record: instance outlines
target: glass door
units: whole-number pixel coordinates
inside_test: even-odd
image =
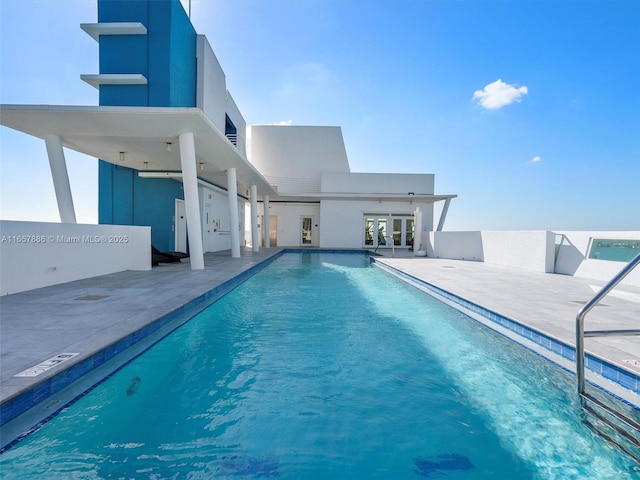
[[[414,218],[408,218],[404,220],[405,226],[405,241],[404,245],[412,248],[414,244]]]
[[[388,217],[365,216],[364,219],[364,246],[370,248],[387,247],[391,246],[388,236]]]
[[[312,236],[313,230],[312,225],[313,227],[313,217],[302,216],[301,219],[301,246],[308,246],[312,245],[313,238]]]
[[[399,215],[381,216],[372,215],[364,217],[364,235],[363,246],[369,248],[392,248],[390,247],[408,248],[413,246],[414,238],[414,220],[412,216],[404,215]]]
[[[374,240],[374,233],[376,230],[375,222],[377,221],[373,218],[368,217],[364,219],[364,245],[368,247],[375,247]]]
[[[405,220],[398,218],[393,218],[392,223],[393,221],[393,242],[394,246],[403,246],[403,240],[404,230],[402,227]]]
[[[388,246],[387,229],[387,219],[385,218],[383,219],[381,218],[377,220],[377,246],[381,247]]]

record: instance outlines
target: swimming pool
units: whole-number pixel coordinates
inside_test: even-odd
[[[572,377],[443,304],[371,266],[363,255],[305,253],[284,255],[128,365],[0,457],[0,471],[8,478],[416,478],[521,479],[536,478],[640,478],[632,462],[605,444],[582,425]]]

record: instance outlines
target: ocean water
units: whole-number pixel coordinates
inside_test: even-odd
[[[636,255],[640,254],[640,240],[601,240],[595,239],[588,255],[590,259],[595,259],[624,262],[627,263],[634,259]]]
[[[573,377],[445,305],[372,266],[364,255],[308,253],[284,255],[118,372],[0,457],[2,478],[250,479],[257,478],[308,479],[616,479],[640,478],[638,466],[595,436],[582,424]]]

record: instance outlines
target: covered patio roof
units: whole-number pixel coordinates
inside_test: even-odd
[[[251,185],[256,185],[258,195],[276,195],[269,183],[235,146],[222,134],[199,108],[77,106],[21,105],[0,105],[0,124],[7,127],[44,139],[48,135],[59,136],[64,147],[104,160],[110,163],[142,171],[181,172],[180,149],[178,139],[179,135],[186,132],[193,132],[196,160],[198,164],[197,178],[223,188],[228,189],[226,169],[236,168],[239,193],[245,195]]]
[[[430,194],[407,194],[373,193],[344,193],[322,192],[320,193],[306,193],[302,195],[294,193],[278,193],[276,197],[272,197],[271,201],[309,201],[332,200],[352,200],[375,201],[414,201],[424,203],[434,203],[450,199],[457,198],[455,194],[440,195]]]

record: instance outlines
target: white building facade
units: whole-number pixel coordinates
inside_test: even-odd
[[[260,244],[273,246],[370,249],[387,248],[401,248],[423,250],[425,233],[434,229],[434,202],[444,201],[446,206],[455,195],[434,195],[434,174],[355,173],[351,172],[340,127],[253,125],[252,130],[252,162],[277,192],[259,207]],[[269,218],[266,222],[265,205],[269,212]],[[265,235],[267,222],[269,227],[269,237]],[[444,222],[444,216],[439,223],[440,230]],[[442,212],[446,217],[447,207]]]

